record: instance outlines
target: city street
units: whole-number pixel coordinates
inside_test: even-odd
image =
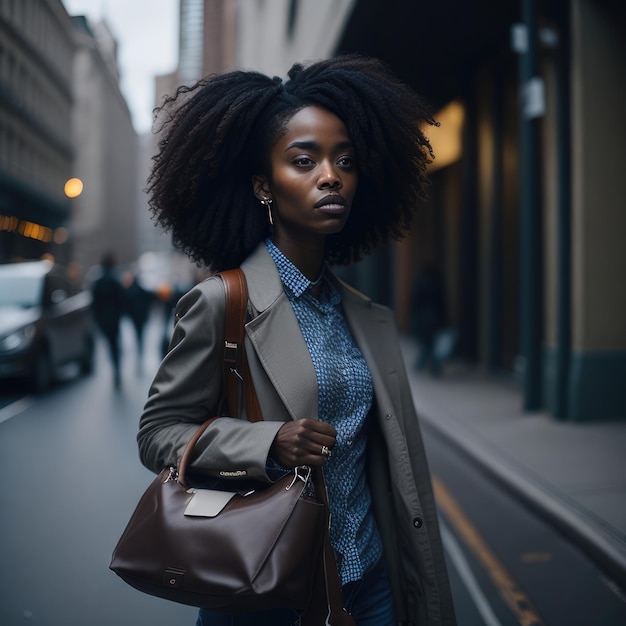
[[[134,345],[130,327],[124,326],[125,362],[123,387],[117,394],[113,389],[111,371],[103,345],[99,344],[95,374],[86,378],[70,378],[45,395],[23,401],[24,410],[0,424],[0,453],[5,469],[5,479],[0,490],[0,553],[3,559],[0,574],[0,623],[4,626],[32,625],[45,626],[135,626],[148,623],[155,626],[194,625],[196,609],[171,603],[136,592],[108,569],[111,553],[139,497],[153,476],[139,464],[135,441],[138,418],[145,399],[157,354],[160,326],[152,325],[146,343],[152,349],[146,356],[145,376],[136,377]],[[5,406],[0,415],[9,415]]]
[[[108,569],[111,552],[133,508],[152,476],[139,464],[135,442],[137,422],[157,360],[162,326],[154,321],[149,327],[144,373],[138,376],[131,327],[124,326],[124,379],[121,391],[113,391],[110,367],[102,344],[98,345],[96,371],[91,377],[81,378],[68,371],[64,381],[42,397],[25,396],[18,386],[6,385],[1,389],[0,428],[0,452],[7,476],[0,491],[0,552],[3,564],[0,574],[0,625],[81,626],[193,625],[196,610],[143,595],[127,586]],[[499,625],[614,625],[626,623],[626,604],[623,597],[583,554],[496,484],[442,438],[425,428],[427,446],[442,523],[442,528],[460,626]]]
[[[582,552],[562,537],[556,530],[495,483],[463,454],[429,428],[423,428],[440,515],[443,536],[459,626],[516,626],[566,625],[571,626],[618,626],[626,623],[626,598]]]

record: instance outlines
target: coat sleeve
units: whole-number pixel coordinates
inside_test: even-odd
[[[141,462],[149,469],[155,472],[178,462],[186,444],[200,424],[219,413],[223,403],[222,376],[221,372],[224,336],[225,294],[221,279],[213,277],[195,287],[179,301],[176,310],[176,322],[168,353],[161,363],[151,386],[141,419],[137,438]],[[270,481],[265,470],[269,449],[282,422],[266,421],[252,423],[236,417],[221,417],[210,426],[196,445],[196,454],[192,466],[195,472],[209,476]]]

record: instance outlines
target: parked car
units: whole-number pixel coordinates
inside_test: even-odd
[[[0,379],[11,378],[26,378],[35,392],[41,392],[47,389],[54,380],[59,367],[71,362],[77,362],[83,374],[92,372],[94,353],[94,331],[91,313],[91,293],[73,286],[63,267],[48,261],[33,261],[0,265]]]

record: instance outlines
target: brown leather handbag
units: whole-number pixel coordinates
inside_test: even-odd
[[[188,488],[187,475],[196,442],[216,417],[201,425],[188,443],[177,467],[165,468],[144,493],[114,551],[110,568],[126,582],[142,592],[185,604],[227,612],[256,611],[280,607],[303,611],[302,625],[313,626],[324,624],[347,626],[355,623],[343,608],[339,579],[329,537],[329,516],[326,490],[321,470],[304,467],[296,468],[272,485],[245,493]],[[254,388],[251,383],[244,351],[244,319],[247,302],[245,278],[241,270],[229,270],[221,274],[226,290],[224,373],[227,397],[231,415],[238,415],[239,382],[243,380],[246,414],[251,421],[262,419]]]

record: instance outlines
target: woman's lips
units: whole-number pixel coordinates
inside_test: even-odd
[[[347,210],[345,201],[340,195],[331,195],[323,198],[314,205],[317,210],[323,213],[335,215],[337,214],[341,214]]]
[[[346,206],[343,204],[327,204],[317,208],[318,211],[327,214],[331,214],[335,215],[337,214],[341,214],[346,211]]]

